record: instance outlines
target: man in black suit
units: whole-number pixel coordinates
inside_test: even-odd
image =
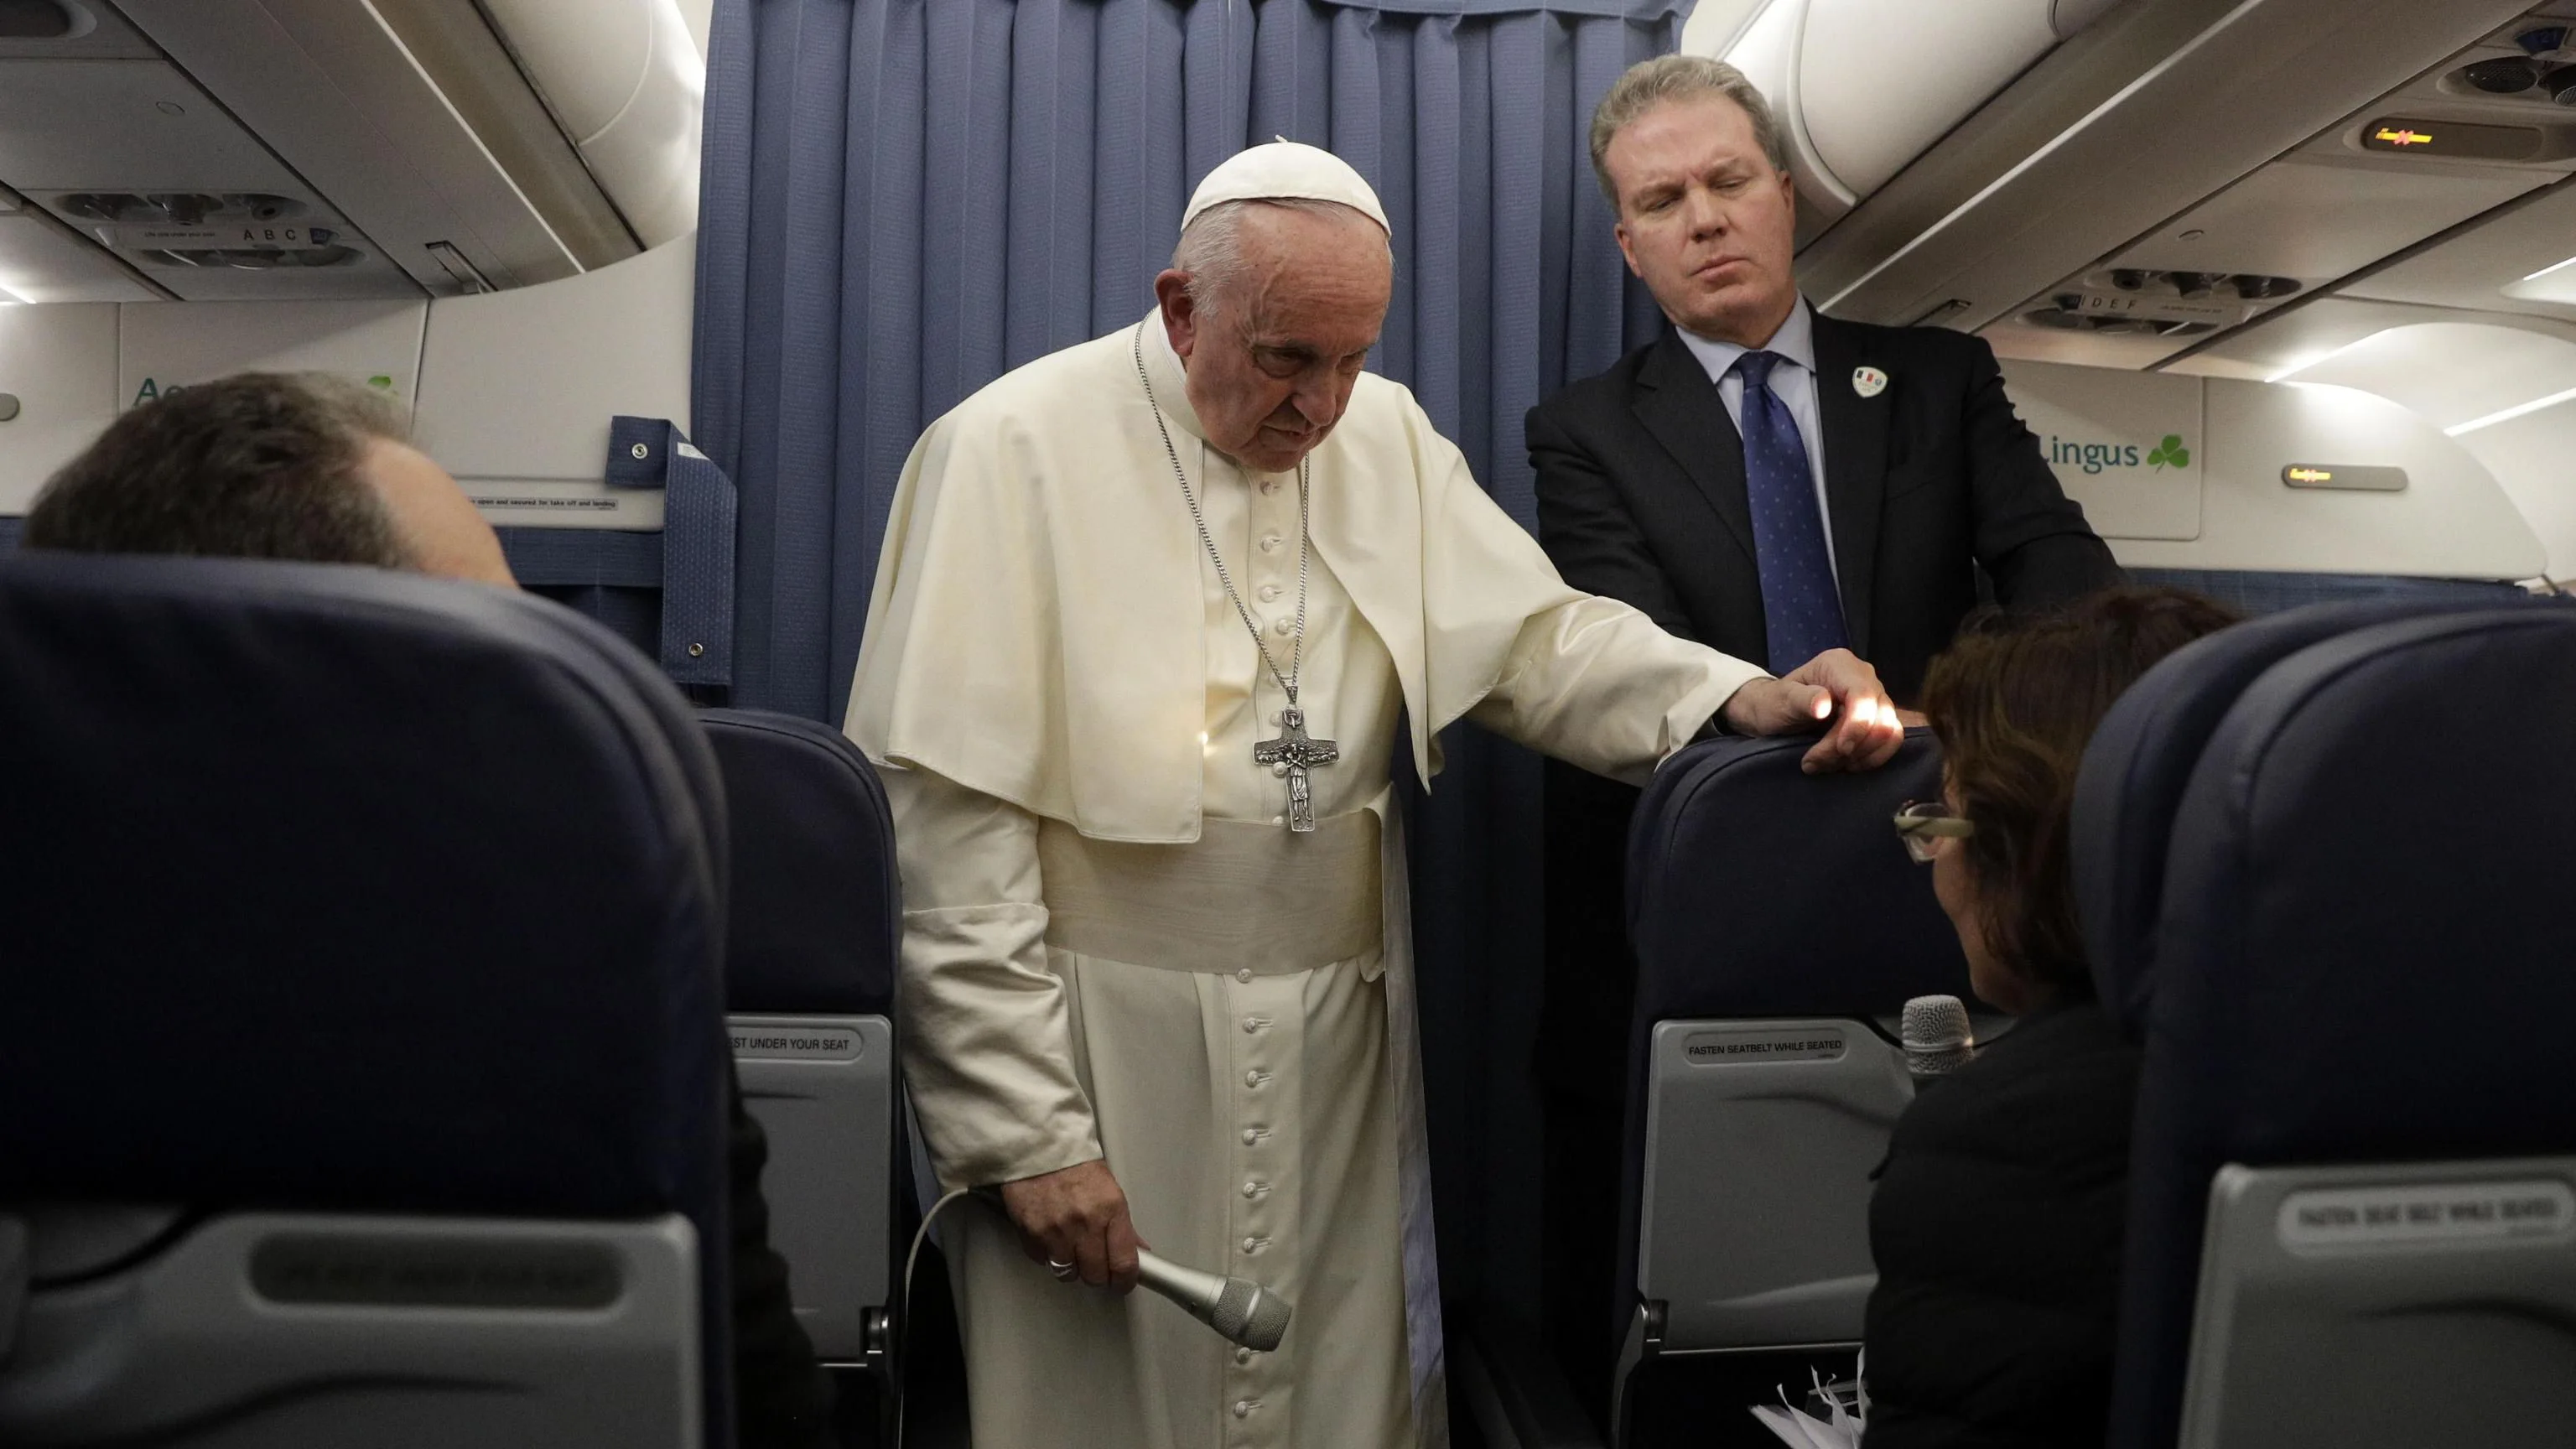
[[[1793,273],[1794,190],[1779,129],[1762,96],[1731,65],[1674,55],[1632,67],[1595,110],[1590,151],[1626,258],[1674,325],[1657,341],[1531,410],[1526,425],[1544,547],[1572,586],[1632,603],[1669,631],[1754,661],[1801,660],[1843,646],[1870,660],[1898,704],[1911,704],[1929,663],[1977,601],[1979,569],[2007,608],[2061,602],[2118,581],[2119,571],[2013,411],[1989,346],[1963,333],[1852,324],[1817,315],[1799,295]],[[1608,1367],[1628,1010],[1634,975],[1624,941],[1622,862],[1635,792],[1573,771],[1548,775],[1548,983],[1541,1079],[1547,1096],[1547,1319],[1580,1383],[1600,1389]]]

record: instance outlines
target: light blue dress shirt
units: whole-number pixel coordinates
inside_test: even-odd
[[[1680,338],[1717,387],[1728,414],[1741,437],[1743,379],[1732,370],[1737,360],[1749,350],[1768,350],[1785,360],[1771,372],[1771,390],[1788,407],[1806,452],[1830,564],[1839,588],[1839,564],[1835,557],[1832,522],[1826,491],[1826,456],[1822,438],[1811,309],[1803,297],[1764,347],[1753,349],[1701,337],[1680,329]]]

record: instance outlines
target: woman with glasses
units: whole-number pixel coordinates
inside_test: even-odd
[[[1871,1207],[1871,1242],[1879,1275],[1865,1322],[1870,1449],[1973,1449],[2101,1444],[2107,1410],[2131,1114],[2139,1059],[2097,1006],[2074,902],[2069,859],[2071,796],[2086,743],[2115,698],[2160,658],[2236,619],[2221,605],[2176,589],[2119,588],[2042,617],[1975,622],[1929,669],[1922,706],[1944,752],[1944,799],[1907,806],[1895,822],[1905,849],[1931,869],[1936,894],[1958,933],[1978,998],[2019,1020],[1963,1068],[1920,1097],[1896,1126]]]

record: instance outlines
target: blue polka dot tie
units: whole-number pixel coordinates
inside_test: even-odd
[[[1848,647],[1848,636],[1833,573],[1808,455],[1789,407],[1767,386],[1772,370],[1784,359],[1765,350],[1743,353],[1734,366],[1743,383],[1740,430],[1767,639],[1767,668],[1784,675],[1827,649]]]

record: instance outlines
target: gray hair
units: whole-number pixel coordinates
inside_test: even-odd
[[[1242,238],[1242,220],[1253,207],[1268,207],[1363,223],[1385,243],[1391,244],[1372,216],[1343,203],[1305,198],[1240,199],[1212,205],[1193,219],[1183,231],[1171,259],[1170,268],[1190,274],[1187,292],[1193,303],[1205,308],[1216,298],[1233,291],[1247,270]]]
[[[1618,132],[1664,102],[1717,95],[1736,103],[1749,117],[1755,138],[1774,171],[1789,170],[1786,148],[1777,118],[1762,92],[1735,66],[1707,57],[1668,54],[1633,65],[1616,81],[1594,111],[1589,134],[1590,157],[1597,181],[1615,216],[1620,200],[1606,164],[1607,151]]]

